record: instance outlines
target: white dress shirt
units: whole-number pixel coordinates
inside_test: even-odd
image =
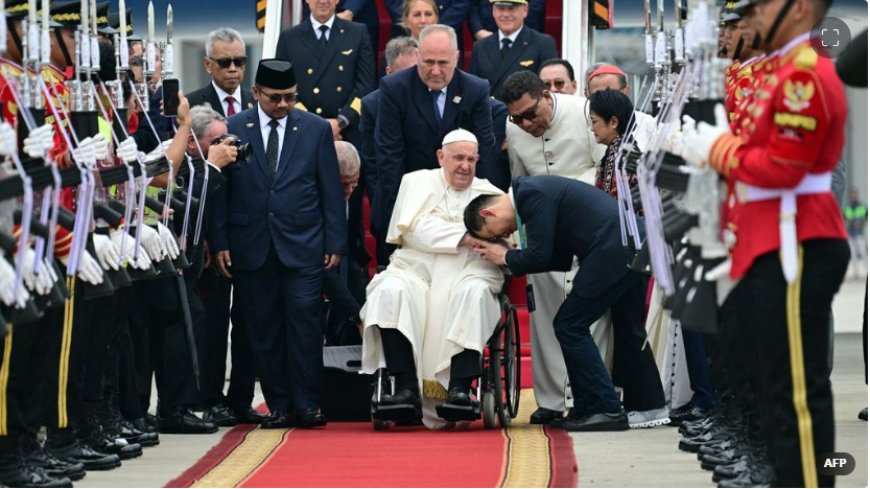
[[[242,107],[241,90],[239,85],[233,93],[228,93],[223,90],[212,80],[212,84],[217,94],[223,109],[223,115],[227,116],[229,107],[226,98],[230,96],[234,97],[234,102],[235,114],[237,114],[243,110]]]
[[[335,14],[325,23],[321,23],[315,19],[313,15],[310,15],[310,20],[315,34],[315,38],[319,40],[321,35],[320,28],[321,25],[327,25],[328,29],[325,34],[327,41],[330,39],[333,24],[335,19]]]
[[[268,148],[268,139],[272,129],[270,123],[273,119],[265,113],[258,104],[258,113],[264,150]],[[286,130],[287,116],[281,119],[276,119],[278,122],[277,131],[278,129],[278,160],[280,163],[280,158],[283,147],[284,138]]]
[[[513,47],[519,34],[523,28],[522,26],[510,35],[504,35],[500,29],[498,30],[499,40],[499,50],[503,46],[502,42],[504,38],[509,38],[511,41],[511,47]]]
[[[437,102],[441,118],[443,119],[447,95],[447,88],[446,86],[440,90],[441,94],[438,98]],[[430,90],[430,98],[431,94],[432,90]]]

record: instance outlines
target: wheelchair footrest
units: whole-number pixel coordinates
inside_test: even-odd
[[[480,403],[475,401],[470,405],[444,404],[436,407],[436,411],[439,417],[448,421],[454,422],[465,421],[475,421],[480,418]]]
[[[371,414],[373,419],[385,421],[394,421],[398,423],[414,423],[422,419],[422,409],[412,404],[382,405],[373,405]]]

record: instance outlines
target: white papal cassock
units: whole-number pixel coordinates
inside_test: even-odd
[[[387,270],[376,275],[367,288],[367,300],[360,314],[364,324],[362,370],[369,374],[386,366],[379,330],[373,326],[399,329],[412,345],[423,401],[425,425],[433,429],[447,424],[437,416],[433,408],[446,399],[451,357],[467,348],[482,352],[499,319],[500,312],[496,294],[502,289],[503,273],[497,266],[485,261],[467,248],[457,246],[466,231],[463,221],[464,209],[474,197],[483,194],[503,194],[486,180],[475,178],[469,189],[455,190],[449,187],[440,168],[432,170],[421,170],[404,175],[389,226],[386,242],[401,246],[393,254]]]

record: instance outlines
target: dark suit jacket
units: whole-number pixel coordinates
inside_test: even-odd
[[[502,151],[502,146],[506,139],[506,124],[508,113],[505,104],[493,98],[489,98],[492,112],[493,124],[493,130],[495,141],[495,166],[489,173],[488,180],[494,185],[506,192],[511,183],[510,164],[509,157],[506,150]]]
[[[512,184],[517,212],[525,226],[526,238],[526,248],[522,250],[509,250],[505,258],[506,264],[514,275],[552,271],[569,271],[575,255],[580,261],[580,267],[574,279],[573,287],[584,297],[594,297],[613,285],[626,274],[633,255],[622,246],[618,209],[616,200],[596,187],[568,178],[552,176],[515,177]]]
[[[439,167],[436,152],[440,148],[443,137],[452,130],[462,128],[471,131],[478,138],[480,159],[477,168],[477,176],[487,178],[494,165],[495,147],[487,82],[457,69],[447,89],[444,111],[440,128],[437,121],[430,92],[420,78],[415,66],[393,74],[381,80],[377,119],[375,128],[376,160],[378,183],[373,205],[372,224],[383,231],[388,225],[402,176],[406,173],[421,169],[431,169]]]
[[[319,44],[309,17],[298,25],[282,32],[279,38],[276,50],[276,58],[287,59],[293,63],[294,74],[298,84],[298,101],[297,106],[324,118],[335,118],[340,115],[346,118],[351,126],[356,130],[361,109],[360,99],[373,89],[375,73],[374,56],[370,39],[365,26],[355,22],[348,22],[336,17],[329,35],[329,39],[324,54],[319,52]]]
[[[498,33],[475,42],[472,51],[470,72],[489,81],[492,95],[500,100],[502,87],[505,80],[510,74],[522,70],[537,71],[543,62],[557,57],[554,39],[550,35],[540,33],[528,28],[523,28],[518,35],[514,43],[503,60],[501,56],[501,48]]]
[[[489,0],[471,0],[471,7],[469,12],[468,21],[469,29],[473,37],[476,32],[485,29],[495,33],[497,28],[493,15],[493,10],[492,5]],[[525,26],[533,29],[539,32],[543,32],[544,27],[546,0],[530,0],[528,3],[528,14],[524,22]]]
[[[218,190],[214,198],[216,209],[215,227],[209,238],[212,251],[231,250],[234,269],[246,271],[255,270],[263,266],[271,242],[284,267],[297,268],[322,265],[324,254],[335,253],[345,255],[347,248],[347,231],[344,203],[331,129],[324,119],[294,109],[288,117],[277,173],[273,180],[267,161],[259,124],[258,109],[250,109],[228,119],[229,131],[247,139],[253,147],[252,160],[238,164],[226,170],[227,183]]]
[[[381,90],[377,89],[362,98],[362,111],[359,125],[361,136],[361,144],[359,148],[359,153],[361,160],[361,178],[363,185],[367,190],[371,199],[376,189],[377,175],[374,134],[378,111],[378,107]]]
[[[193,91],[186,95],[191,108],[197,105],[207,104],[220,114],[226,117],[222,103],[212,83],[209,84],[199,89]],[[240,103],[243,110],[254,107],[255,102],[251,91],[241,88],[241,99]]]

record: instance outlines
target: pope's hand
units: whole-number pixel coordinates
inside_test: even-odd
[[[505,265],[505,258],[508,248],[504,243],[498,242],[495,243],[491,242],[481,241],[474,245],[473,250],[479,254],[481,258],[485,260],[500,266]]]

